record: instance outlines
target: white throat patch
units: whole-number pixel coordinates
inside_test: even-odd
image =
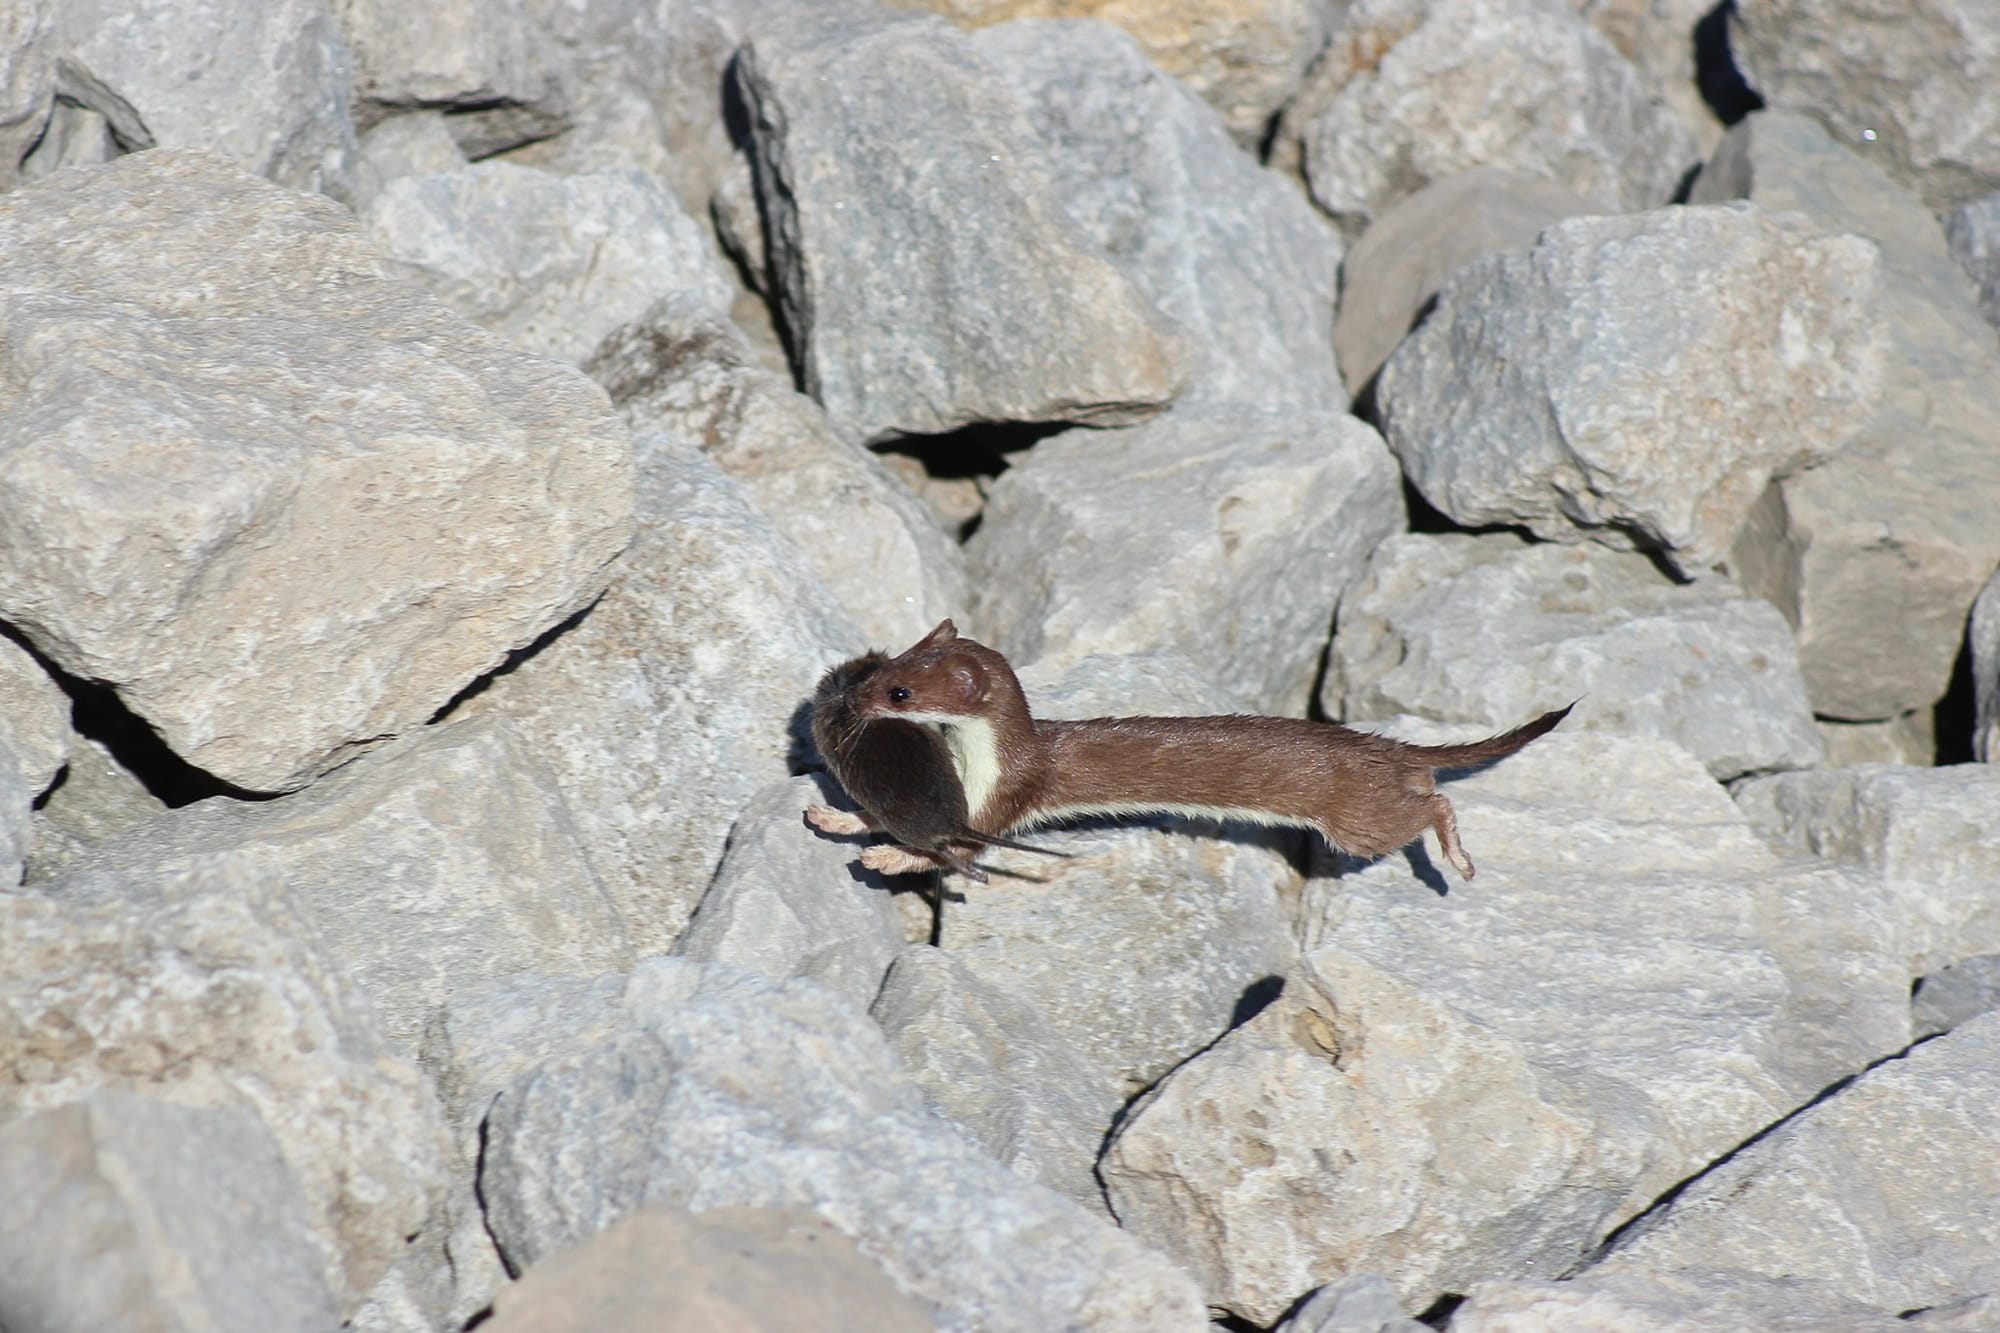
[[[996,732],[991,722],[980,717],[953,721],[942,728],[963,788],[969,818],[975,826],[1000,777],[1000,761]]]

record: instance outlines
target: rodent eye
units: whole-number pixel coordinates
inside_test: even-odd
[[[896,686],[890,688],[887,692],[888,699],[893,703],[900,704],[908,702],[911,697],[911,691],[906,687]]]

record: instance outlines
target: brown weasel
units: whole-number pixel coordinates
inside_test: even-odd
[[[969,827],[965,794],[944,739],[938,731],[897,718],[864,718],[852,703],[853,690],[891,659],[873,651],[826,671],[815,689],[810,723],[815,745],[832,775],[862,808],[860,816],[815,803],[804,812],[808,822],[825,833],[846,834],[883,830],[904,847],[881,845],[866,848],[859,859],[864,867],[890,874],[945,866],[984,884],[989,876],[955,852],[954,845],[999,846],[1054,855],[1060,854],[985,834]]]
[[[1434,770],[1482,764],[1511,754],[1554,728],[1571,709],[1555,710],[1504,734],[1469,744],[1422,746],[1306,719],[1240,715],[1186,718],[1142,717],[1055,721],[1033,719],[1015,674],[1001,653],[958,635],[947,619],[916,645],[873,670],[849,696],[860,717],[928,724],[941,729],[962,785],[971,828],[996,833],[1080,815],[1181,814],[1317,829],[1335,848],[1364,857],[1385,856],[1433,829],[1448,861],[1469,881],[1476,871],[1460,842],[1452,803],[1435,789]]]

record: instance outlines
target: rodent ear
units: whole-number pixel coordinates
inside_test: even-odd
[[[947,617],[914,646],[912,650],[939,646],[956,640],[958,636],[954,622]]]

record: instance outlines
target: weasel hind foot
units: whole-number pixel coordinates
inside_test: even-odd
[[[852,835],[870,832],[870,827],[866,819],[857,813],[842,811],[822,804],[813,804],[805,808],[804,815],[806,822],[819,831],[834,835]]]
[[[1447,798],[1440,794],[1433,796],[1436,819],[1433,827],[1444,855],[1466,881],[1471,881],[1476,874],[1475,866],[1463,847],[1458,835],[1455,812]]]

